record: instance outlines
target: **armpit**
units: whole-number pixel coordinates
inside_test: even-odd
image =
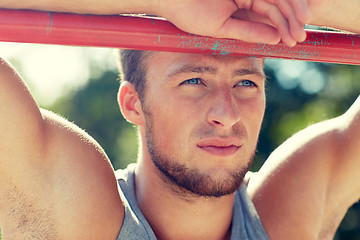
[[[1,211],[1,225],[2,235],[4,239],[56,239],[55,221],[53,218],[53,212],[47,205],[43,205],[41,199],[32,199],[16,187],[12,186],[11,188],[8,188],[6,192],[3,192],[1,201],[3,205]]]

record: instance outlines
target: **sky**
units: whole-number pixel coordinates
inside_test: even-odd
[[[17,43],[0,43],[0,56],[10,62],[17,70],[23,78],[40,105],[45,106],[51,105],[55,100],[64,95],[68,91],[84,85],[89,78],[92,64],[94,64],[101,69],[116,69],[114,52],[112,49],[104,48],[75,47],[52,45],[31,44]]]

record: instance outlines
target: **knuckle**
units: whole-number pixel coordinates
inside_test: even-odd
[[[243,1],[235,0],[234,1],[238,7],[239,8],[252,9],[252,7],[254,3],[255,0],[247,0]]]

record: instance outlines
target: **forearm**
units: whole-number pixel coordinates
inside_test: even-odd
[[[360,5],[360,0],[345,0],[347,1],[339,0],[329,0],[324,2],[323,4],[318,4],[312,3],[310,5],[312,16],[311,24],[318,26],[325,26],[348,31],[356,33],[360,33],[360,11],[359,13]]]
[[[89,0],[64,0],[60,1],[50,0],[0,0],[0,8],[22,9],[26,9],[47,11],[66,12],[86,14],[104,14],[135,13],[143,13],[152,14],[155,8],[156,0]]]

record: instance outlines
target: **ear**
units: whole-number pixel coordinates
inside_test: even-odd
[[[143,114],[141,106],[141,102],[138,95],[137,91],[135,89],[133,84],[129,82],[124,82],[120,87],[118,95],[118,100],[120,107],[122,113],[126,120],[136,125],[143,125],[144,121]]]

